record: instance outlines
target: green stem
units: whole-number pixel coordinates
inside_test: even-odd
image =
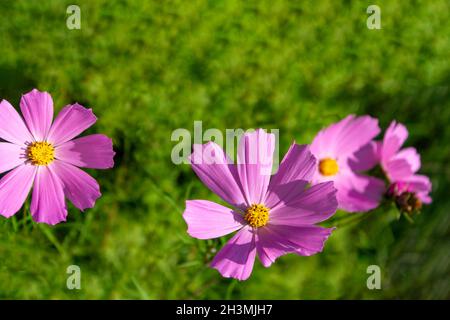
[[[18,225],[16,216],[13,216],[11,219],[12,224],[13,226],[14,232],[17,232],[18,230]]]
[[[356,216],[357,217],[353,217],[350,219],[345,220],[344,223],[338,224],[340,223],[336,224],[337,229],[338,228],[342,228],[348,226],[349,226],[352,224],[360,222],[366,219],[371,215],[373,211],[369,211],[371,212],[364,213],[352,214]]]
[[[38,223],[37,225],[38,227],[52,244],[54,245],[57,250],[63,257],[67,257],[68,255],[64,248],[59,242],[53,233],[49,228],[49,227],[42,225],[44,224]]]

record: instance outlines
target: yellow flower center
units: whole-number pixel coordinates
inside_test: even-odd
[[[248,223],[250,226],[255,227],[261,227],[266,225],[269,219],[269,209],[263,205],[261,204],[253,204],[251,207],[247,208],[244,218]]]
[[[33,165],[44,166],[48,165],[54,161],[54,147],[50,143],[46,142],[34,142],[28,146],[27,150],[27,154],[28,158]]]
[[[338,173],[339,169],[338,163],[334,159],[330,158],[325,158],[319,161],[319,170],[322,175],[327,176],[332,176]]]

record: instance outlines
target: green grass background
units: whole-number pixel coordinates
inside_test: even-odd
[[[93,109],[100,121],[89,132],[105,133],[114,139],[116,167],[108,171],[88,171],[100,182],[103,194],[95,208],[82,213],[70,206],[68,222],[52,227],[32,223],[27,206],[12,219],[0,218],[0,298],[101,299],[235,299],[434,298],[449,298],[449,247],[450,113],[449,92],[450,70],[450,9],[448,0],[406,1],[375,1],[381,8],[382,30],[368,30],[366,26],[366,7],[374,1],[205,1],[143,1],[76,0],[81,9],[81,30],[67,30],[66,25],[66,7],[74,1],[1,0],[0,8],[0,96],[17,106],[21,94],[35,87],[52,93],[56,110],[76,101]],[[193,131],[193,120],[203,120],[203,128],[275,128],[280,130],[280,153],[284,153],[293,139],[300,143],[309,143],[320,128],[340,119],[350,113],[378,116],[384,129],[393,118],[406,124],[410,132],[407,144],[417,147],[422,156],[422,172],[430,176],[433,183],[433,204],[425,208],[412,225],[404,217],[398,220],[392,207],[384,207],[337,229],[327,242],[323,253],[311,257],[283,256],[269,270],[256,263],[252,277],[247,282],[225,279],[206,266],[225,239],[205,241],[189,238],[182,215],[185,199],[219,199],[202,185],[188,165],[174,166],[170,156],[175,143],[170,140],[173,129],[184,128]],[[380,265],[382,272],[382,289],[370,291],[366,286],[366,267],[373,264]],[[66,289],[66,267],[72,264],[80,265],[82,273],[82,290]],[[339,211],[336,219],[355,219]]]

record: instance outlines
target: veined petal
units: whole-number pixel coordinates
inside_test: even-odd
[[[49,132],[47,140],[54,145],[57,146],[74,138],[79,135],[95,123],[97,119],[95,115],[93,114],[92,109],[85,108],[76,102],[75,104],[64,107],[56,118]]]
[[[354,171],[364,171],[373,169],[380,162],[381,156],[381,142],[376,141],[372,141],[367,144],[354,153],[348,161],[348,166]]]
[[[226,235],[242,228],[245,224],[242,215],[230,209],[213,202],[204,200],[188,200],[186,203],[186,210],[182,215],[188,226],[188,234],[194,238],[203,239],[210,239],[220,237]]]
[[[24,146],[28,143],[35,141],[28,129],[23,120],[19,114],[11,104],[5,100],[0,101],[0,138],[9,142],[22,146]]]
[[[83,211],[85,209],[94,207],[96,201],[101,195],[99,185],[95,179],[82,170],[70,164],[57,160],[56,159],[52,165],[53,172],[58,176],[62,183],[65,196],[79,209]]]
[[[229,204],[236,207],[245,207],[245,201],[240,184],[236,168],[231,162],[220,146],[212,142],[202,145],[194,145],[194,151],[190,157],[190,160],[192,168],[202,182],[213,192]]]
[[[37,167],[27,164],[23,164],[5,175],[0,181],[0,214],[8,218],[16,213],[21,208],[29,193],[36,175]]]
[[[237,161],[237,169],[244,195],[247,201],[248,205],[262,203],[265,199],[271,175],[273,163],[273,155],[275,147],[275,135],[266,133],[263,129],[259,129],[254,132],[244,134],[239,143]]]
[[[22,96],[20,103],[20,107],[26,123],[29,130],[37,142],[45,140],[50,129],[53,118],[53,101],[51,96],[46,92],[41,92],[35,89]]]
[[[381,180],[373,177],[360,175],[350,172],[346,172],[345,174],[339,175],[335,182],[335,186],[338,191],[337,193],[337,197],[339,208],[343,209],[349,212],[363,212],[371,210],[378,206],[386,189],[385,183]]]
[[[25,146],[21,146],[14,144],[5,142],[7,143],[0,142],[0,174],[8,171],[24,163],[26,160],[25,154],[26,152]]]
[[[34,221],[47,224],[54,225],[62,221],[65,221],[67,216],[67,210],[65,202],[62,182],[52,170],[52,165],[47,166],[39,166],[36,176],[33,190],[30,210]]]
[[[332,216],[336,212],[338,205],[336,194],[337,190],[333,187],[333,182],[326,182],[314,185],[298,194],[297,197],[290,199],[277,207],[272,209],[270,213],[269,223],[272,225],[282,225],[299,226],[317,223],[325,220]]]
[[[60,160],[79,167],[98,169],[108,169],[113,167],[114,163],[113,159],[115,154],[113,147],[112,140],[106,136],[101,134],[94,134],[66,142],[55,148],[55,157]]]
[[[369,116],[363,116],[355,117],[354,115],[350,115],[342,120],[320,131],[314,139],[311,145],[311,151],[315,157],[319,160],[326,158],[342,159],[350,156],[356,151],[371,141],[376,136],[381,132],[378,124],[378,120]]]
[[[212,261],[211,266],[219,271],[223,277],[231,278],[235,278],[239,280],[247,280],[252,271],[256,254],[256,236],[254,231],[249,227],[244,227],[234,235],[222,249],[218,253]]]
[[[382,161],[385,162],[387,161],[398,152],[403,144],[406,140],[408,136],[408,132],[406,128],[403,124],[392,121],[385,134],[383,140]]]
[[[264,266],[267,267],[275,261],[279,256],[292,252],[304,256],[310,256],[322,252],[326,240],[327,240],[334,228],[326,228],[313,225],[297,226],[275,225],[267,225],[267,226],[258,230],[258,240],[257,244],[258,248],[258,254]]]
[[[300,145],[293,143],[281,163],[278,171],[272,178],[269,184],[266,200],[264,202],[266,206],[273,209],[282,202],[289,202],[303,192],[307,184],[311,181],[316,169],[317,162],[313,155],[309,151],[308,145]],[[289,188],[290,185],[293,188]]]
[[[343,128],[347,127],[355,117],[355,115],[348,115],[347,117],[319,131],[313,140],[310,146],[311,153],[318,159],[327,158],[336,158],[338,150],[337,151],[338,139]]]
[[[256,246],[257,250],[257,254],[263,266],[267,268],[279,257],[286,254],[296,252],[296,246],[292,243],[291,243],[283,236],[271,231],[268,227],[258,228]]]

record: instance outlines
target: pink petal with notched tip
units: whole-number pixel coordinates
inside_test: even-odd
[[[8,218],[17,213],[24,203],[29,193],[34,181],[37,170],[37,167],[29,164],[23,164],[2,177],[0,181],[0,214]]]
[[[271,210],[269,220],[270,225],[286,225],[295,226],[313,224],[326,220],[336,212],[338,204],[336,197],[337,190],[333,187],[333,182],[325,182],[313,186],[302,192],[296,197]],[[296,188],[294,181],[291,187]],[[281,186],[281,193],[284,193],[284,192]],[[282,198],[282,194],[279,197]]]
[[[55,157],[60,160],[79,167],[98,169],[108,169],[113,167],[114,163],[113,159],[115,154],[113,147],[112,140],[106,136],[101,134],[94,134],[66,142],[55,148]]]
[[[265,198],[271,176],[273,161],[273,156],[275,145],[275,135],[266,133],[263,129],[257,129],[256,131],[244,134],[239,143],[237,161],[237,169],[244,195],[247,201],[248,205],[259,204],[263,202]]]
[[[264,267],[269,267],[279,257],[286,254],[295,252],[296,248],[294,244],[288,242],[285,237],[276,233],[270,231],[270,229],[264,227],[258,229],[256,246],[257,248],[257,255],[261,262]]]
[[[97,119],[95,115],[93,114],[92,109],[85,108],[76,102],[75,104],[64,107],[56,118],[49,132],[47,141],[57,146],[76,137],[95,123]]]
[[[94,207],[96,201],[101,195],[99,185],[95,179],[82,170],[70,164],[57,160],[52,165],[52,170],[58,177],[62,183],[65,196],[79,209],[83,211],[85,209]]]
[[[385,133],[383,140],[382,155],[382,162],[386,162],[399,151],[401,147],[406,140],[408,136],[408,132],[406,128],[403,124],[392,121]]]
[[[53,101],[51,96],[46,92],[41,92],[34,88],[32,91],[23,95],[20,102],[20,107],[24,118],[28,128],[36,141],[44,141],[46,138],[51,126],[53,118]]]
[[[25,146],[26,144],[34,141],[33,137],[29,131],[23,120],[19,114],[11,104],[5,100],[0,101],[0,138],[4,140],[21,146]]]
[[[327,240],[334,228],[328,228],[312,225],[298,226],[276,225],[268,225],[258,230],[257,239],[257,245],[258,255],[265,267],[269,266],[279,257],[287,253],[295,253],[304,256],[308,256],[316,254],[322,251],[326,240]]]
[[[219,271],[223,277],[231,278],[235,278],[239,280],[247,280],[252,271],[256,254],[256,235],[252,228],[247,226],[238,231],[217,254],[212,261],[211,266]]]
[[[236,168],[231,162],[231,160],[227,157],[222,148],[212,141],[203,145],[194,145],[194,151],[189,159],[193,170],[204,184],[213,192],[229,204],[236,207],[246,207],[247,205],[241,190],[239,179]]]
[[[311,145],[311,151],[313,154],[319,161],[326,157],[337,159],[338,158],[346,158],[350,156],[359,149],[371,141],[381,131],[378,124],[378,120],[369,116],[360,116],[350,115],[342,120],[320,131],[314,139]]]
[[[246,224],[241,214],[238,213],[231,209],[225,207],[213,202],[204,200],[188,200],[186,203],[186,208],[183,214],[183,217],[188,226],[188,234],[194,238],[203,239],[210,239],[220,237],[226,235],[242,228]]]
[[[33,190],[30,210],[34,221],[53,225],[66,220],[67,214],[67,210],[64,197],[63,187],[62,183],[53,170],[53,165],[43,166],[38,167]]]

